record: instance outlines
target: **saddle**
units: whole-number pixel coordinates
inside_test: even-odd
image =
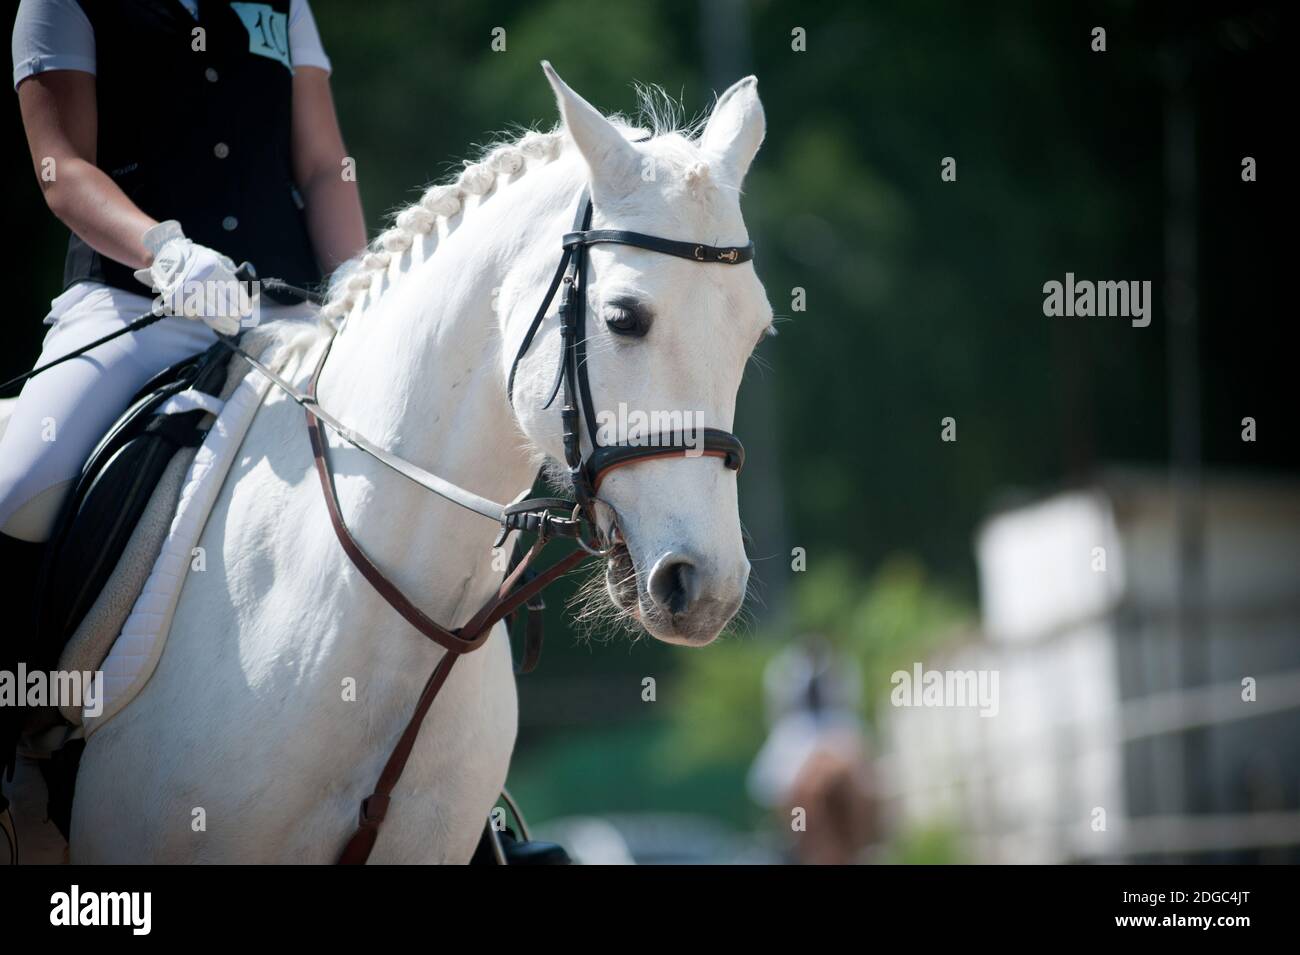
[[[66,646],[109,581],[163,477],[177,456],[201,444],[221,404],[217,397],[226,380],[231,352],[218,344],[159,373],[140,390],[91,453],[57,517],[53,534],[47,542],[29,607],[31,625],[19,650],[29,671],[55,669]],[[26,733],[64,740],[39,763],[49,794],[48,817],[67,838],[75,774],[84,743],[81,739],[64,739],[68,722],[55,705],[31,709],[16,717]],[[16,740],[8,731],[0,742],[0,764],[9,765]]]
[[[37,591],[33,665],[48,669],[56,665],[63,648],[97,598],[112,573],[168,465],[179,451],[200,446],[221,404],[218,396],[226,380],[231,352],[220,343],[165,370],[145,385],[90,455],[75,486],[65,502],[48,545]]]

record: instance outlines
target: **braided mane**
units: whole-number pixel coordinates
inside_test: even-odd
[[[531,166],[551,163],[574,144],[561,124],[546,133],[533,130],[486,147],[478,161],[468,162],[454,180],[429,187],[419,200],[394,214],[390,227],[371,242],[366,251],[340,266],[331,282],[328,298],[319,315],[334,326],[355,310],[374,303],[388,286],[383,280],[396,260],[397,272],[391,277],[394,282],[415,263],[402,257],[420,237],[446,234],[439,224],[475,208],[472,197],[486,197],[500,184],[523,176]],[[679,137],[685,144],[696,138],[704,120],[702,116],[683,126],[680,105],[657,86],[637,86],[638,112],[644,125],[635,124],[617,115],[609,117],[630,138],[642,135]]]

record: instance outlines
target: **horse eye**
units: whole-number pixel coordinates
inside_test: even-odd
[[[650,324],[644,310],[640,307],[627,304],[608,304],[604,309],[604,319],[608,328],[615,334],[631,337],[643,337],[647,332]]]

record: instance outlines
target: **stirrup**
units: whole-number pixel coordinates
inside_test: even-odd
[[[479,852],[486,846],[493,864],[502,865],[570,865],[572,861],[564,848],[554,843],[531,840],[527,824],[516,802],[508,791],[503,789],[501,797],[515,818],[519,831],[518,837],[508,825],[498,829],[494,819],[496,808],[489,814]],[[476,853],[476,862],[480,856]]]

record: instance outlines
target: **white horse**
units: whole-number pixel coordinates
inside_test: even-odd
[[[355,827],[358,803],[367,795],[442,651],[419,635],[384,602],[348,560],[331,529],[299,407],[273,389],[249,431],[201,537],[208,568],[187,578],[164,654],[137,698],[89,739],[81,764],[72,819],[73,862],[333,862]],[[604,117],[543,64],[563,117],[559,128],[496,147],[451,185],[434,187],[376,242],[325,317],[347,317],[321,378],[320,405],[376,443],[492,500],[509,500],[530,483],[539,461],[563,459],[559,414],[544,405],[561,345],[551,317],[518,370],[512,409],[504,389],[509,366],[554,269],[584,186],[590,185],[598,228],[618,228],[705,242],[742,244],[748,239],[739,204],[740,184],[765,134],[755,78],[739,81],[721,97],[698,138],[667,131],[633,144],[637,131]],[[590,250],[588,371],[597,408],[691,409],[708,425],[731,430],[737,390],[750,352],[771,323],[771,309],[751,264],[715,268],[624,246],[600,245]],[[610,598],[659,640],[697,646],[713,640],[741,605],[749,572],[739,522],[735,474],[711,456],[646,461],[611,473],[601,488],[603,526],[617,517],[621,546],[607,569]],[[516,733],[517,703],[507,635],[500,624],[486,646],[458,663],[429,714],[370,859],[390,863],[466,862],[505,780]],[[331,455],[345,519],[364,550],[427,614],[448,628],[462,625],[497,587],[492,523],[420,490],[331,435]],[[619,334],[609,320],[635,310],[643,335]],[[293,371],[301,385],[320,339]],[[342,692],[355,679],[355,702]]]

